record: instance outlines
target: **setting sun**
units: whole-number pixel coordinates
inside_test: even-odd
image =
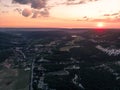
[[[101,28],[104,27],[104,23],[103,22],[99,22],[98,24],[97,22],[97,27]]]

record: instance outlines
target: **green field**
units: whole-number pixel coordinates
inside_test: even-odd
[[[0,69],[1,67],[0,72],[0,90],[28,90],[29,88],[29,78],[30,72],[29,71],[25,71],[22,69],[11,69],[5,68],[1,66]]]

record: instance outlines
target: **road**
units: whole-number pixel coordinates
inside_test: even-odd
[[[31,68],[31,72],[30,83],[29,90],[33,90],[32,86],[33,78],[33,72],[35,59],[32,60]]]

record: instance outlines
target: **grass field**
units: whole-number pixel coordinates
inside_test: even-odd
[[[14,90],[28,90],[29,88],[29,82],[30,80],[29,79],[30,75],[29,77],[30,73],[29,71],[25,71],[20,69],[18,69],[18,76],[16,78],[16,82],[14,88]]]
[[[29,88],[29,78],[30,72],[29,71],[25,71],[22,69],[9,69],[11,68],[7,69],[9,68],[5,68],[1,66],[0,67],[0,90],[28,90]]]

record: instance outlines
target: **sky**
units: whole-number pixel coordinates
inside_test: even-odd
[[[0,27],[27,27],[32,28],[30,27],[37,28],[98,28],[120,28],[120,0],[0,0]]]

